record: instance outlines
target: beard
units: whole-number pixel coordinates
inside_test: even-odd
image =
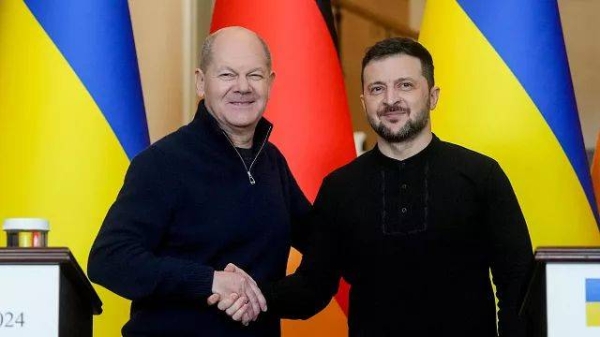
[[[430,101],[427,100],[426,106],[421,110],[416,113],[414,119],[409,118],[403,126],[396,132],[394,132],[382,122],[376,120],[367,113],[369,123],[375,132],[384,140],[390,143],[398,143],[413,139],[426,127],[430,117]],[[383,112],[386,112],[390,110],[398,110],[398,107],[394,107],[386,106]],[[405,110],[408,116],[412,115],[410,108]]]

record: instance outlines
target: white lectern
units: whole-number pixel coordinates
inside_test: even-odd
[[[102,303],[85,275],[68,248],[0,248],[0,337],[91,337],[93,333],[93,322],[92,315],[102,313]]]
[[[527,336],[538,337],[600,337],[600,247],[541,247],[536,250],[535,257],[535,267],[529,288],[520,314],[527,316],[530,321],[530,332]]]

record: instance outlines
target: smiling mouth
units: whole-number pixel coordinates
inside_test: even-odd
[[[240,102],[229,102],[229,104],[231,104],[235,106],[247,106],[252,104],[256,101],[244,101]]]
[[[386,105],[378,112],[378,116],[381,117],[393,117],[403,115],[408,115],[409,113],[409,109],[401,107],[398,103],[393,105]]]
[[[388,111],[384,111],[383,113],[379,114],[379,117],[394,117],[402,115],[407,115],[409,111],[401,109],[396,109],[398,110]]]

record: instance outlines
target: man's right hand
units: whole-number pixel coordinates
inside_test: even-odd
[[[261,310],[266,312],[266,301],[256,283],[251,277],[238,267],[232,264],[228,264],[224,271],[215,271],[212,286],[213,295],[207,300],[210,305],[217,303],[219,309],[226,312],[233,319],[237,321],[241,320],[246,325],[251,321],[256,320]]]

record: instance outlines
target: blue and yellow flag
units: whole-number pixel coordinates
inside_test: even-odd
[[[600,279],[586,279],[585,282],[586,322],[586,326],[591,327],[600,327]]]
[[[129,160],[149,143],[138,68],[127,1],[88,1],[2,0],[0,6],[0,219],[11,217],[42,217],[50,220],[49,246],[69,246],[81,265],[85,266],[91,244],[108,209],[120,188]],[[95,322],[95,336],[118,336],[121,327],[128,318],[128,304],[105,290],[99,290],[106,311]],[[0,240],[6,241],[2,232]]]
[[[419,40],[431,51],[434,60],[437,84],[442,88],[438,107],[433,113],[433,129],[442,139],[454,142],[486,154],[498,160],[512,182],[529,227],[534,246],[561,245],[599,245],[600,241],[592,186],[587,163],[559,16],[557,1],[517,0],[428,0]]]

